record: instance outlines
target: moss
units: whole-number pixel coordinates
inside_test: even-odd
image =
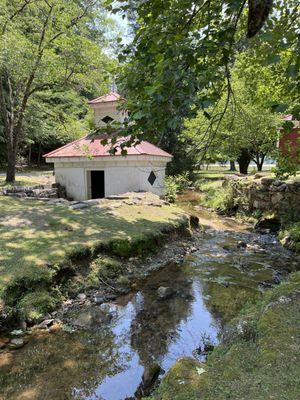
[[[109,244],[109,249],[112,254],[122,257],[139,256],[152,251],[156,248],[159,242],[159,238],[163,235],[160,233],[150,235],[142,235],[134,238],[130,240],[118,240],[114,241]]]
[[[194,400],[198,399],[197,395],[199,386],[200,386],[206,372],[206,366],[192,358],[186,357],[185,358],[179,359],[168,372],[164,378],[162,384],[150,399],[169,400],[177,399],[178,400]]]
[[[300,298],[299,294],[300,280],[300,271],[291,275],[289,280],[275,287],[264,294],[262,299],[253,304],[246,307],[227,327],[227,335],[222,343],[209,355],[208,360],[204,367],[205,372],[199,376],[195,373],[195,364],[185,364],[182,368],[182,362],[177,363],[169,372],[158,390],[152,397],[156,400],[187,400],[194,399],[217,400],[248,400],[252,399],[263,400],[269,399],[278,400],[295,400],[299,398],[300,384],[300,338],[299,334],[300,316]]]
[[[281,229],[279,233],[279,238],[282,243],[282,244],[299,253],[300,253],[300,222],[296,222],[298,223],[291,224]]]
[[[127,287],[130,286],[130,281],[128,277],[122,275],[118,277],[117,282],[119,285]]]
[[[58,303],[58,299],[57,295],[53,293],[49,293],[44,290],[37,291],[31,292],[27,294],[18,302],[17,306],[21,315],[27,320],[32,322],[36,322],[40,320],[46,312],[50,312],[54,310]]]
[[[109,257],[105,255],[100,255],[92,262],[90,267],[91,271],[89,275],[90,276],[107,278],[111,279],[115,278],[120,275],[123,269],[123,265],[121,261],[115,258]]]

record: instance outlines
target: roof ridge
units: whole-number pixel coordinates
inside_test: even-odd
[[[112,91],[89,101],[88,103],[91,104],[96,103],[102,100],[104,102],[110,102],[117,101],[122,99],[122,97],[119,93],[115,92]],[[111,96],[115,98],[115,100],[105,100],[105,98],[109,98],[107,97]]]

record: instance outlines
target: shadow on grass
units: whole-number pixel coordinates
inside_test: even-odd
[[[94,207],[79,211],[72,210],[66,207],[52,206],[34,201],[24,201],[17,199],[1,198],[0,203],[1,207],[0,228],[0,272],[1,276],[0,289],[10,284],[12,280],[26,279],[37,281],[41,279],[49,279],[49,266],[58,265],[63,263],[72,256],[84,256],[98,247],[114,245],[111,250],[116,252],[121,251],[118,255],[125,256],[128,249],[123,247],[117,248],[118,241],[132,243],[149,239],[159,235],[163,231],[182,222],[178,210],[171,207],[123,206],[118,209],[118,214],[111,215],[111,210]],[[136,246],[133,251],[140,251],[143,249]]]

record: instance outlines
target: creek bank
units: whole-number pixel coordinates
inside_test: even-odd
[[[74,310],[93,304],[99,305],[113,301],[119,296],[125,295],[136,288],[137,283],[147,278],[150,274],[171,264],[181,263],[186,255],[193,249],[189,221],[185,215],[176,225],[165,226],[160,232],[145,236],[140,239],[130,241],[126,240],[113,241],[90,252],[89,249],[73,257],[58,270],[50,285],[58,285],[60,294],[64,298],[60,308],[58,303],[44,314],[42,313],[36,318],[33,313],[35,309],[29,308],[27,312],[30,318],[24,319],[23,314],[7,314],[7,322],[3,327],[6,332],[15,327],[21,327],[25,331],[31,332],[31,330],[42,329],[51,332],[60,330],[53,328],[52,323],[57,327],[70,320],[65,319],[65,315]],[[84,321],[73,325],[75,329],[85,327]],[[164,243],[162,252],[162,243]]]
[[[223,399],[226,393],[233,400],[264,399],[271,398],[277,400],[285,399],[294,400],[298,399],[300,388],[300,339],[298,330],[300,321],[300,271],[291,275],[287,281],[265,292],[262,298],[254,304],[243,309],[241,313],[227,325],[223,332],[222,342],[210,354],[206,363],[204,364],[192,358],[184,358],[177,361],[164,378],[160,386],[150,399],[154,400],[194,400],[202,398],[209,400]]]
[[[109,322],[113,315],[110,310],[110,305],[121,297],[136,292],[141,285],[152,275],[162,270],[170,268],[179,268],[183,263],[185,258],[197,250],[193,236],[190,236],[190,232],[181,229],[180,233],[173,231],[155,251],[143,257],[133,257],[118,259],[105,256],[104,272],[100,267],[100,280],[94,288],[87,287],[84,293],[81,293],[73,298],[69,298],[62,303],[62,307],[55,311],[50,315],[57,318],[72,330],[81,329],[90,329],[95,323],[96,319],[100,325]],[[173,288],[161,286],[157,290],[157,297],[160,301],[164,301],[174,296],[181,296]],[[119,263],[116,271],[105,270],[107,264],[110,268],[115,263]],[[102,254],[91,263],[94,264],[104,259]],[[94,305],[99,306],[95,314]],[[119,269],[120,265],[122,269],[121,276]]]
[[[189,222],[187,216],[175,206],[170,206],[153,194],[145,193],[130,193],[122,198],[106,200],[96,204],[89,204],[88,208],[74,210],[59,199],[52,200],[55,204],[32,202],[26,200],[2,197],[4,215],[0,223],[0,229],[5,226],[8,219],[12,221],[12,212],[23,217],[26,226],[22,227],[22,235],[19,231],[19,216],[9,232],[9,237],[15,236],[21,240],[20,251],[7,253],[12,257],[18,258],[15,263],[7,257],[9,265],[4,269],[10,279],[1,281],[2,298],[0,305],[0,329],[4,330],[16,326],[32,325],[48,318],[47,313],[55,312],[62,300],[74,299],[78,293],[103,285],[109,288],[109,279],[116,281],[116,292],[120,294],[130,290],[130,276],[124,276],[131,271],[127,264],[130,258],[143,257],[158,249],[161,243],[166,242],[173,233],[181,234],[189,229]],[[32,261],[28,260],[27,254],[30,251]],[[22,260],[22,268],[15,268]],[[51,224],[44,224],[48,217]],[[9,243],[5,240],[3,248]],[[51,257],[46,263],[47,258],[50,253]],[[122,264],[126,266],[123,273]],[[100,259],[98,266],[95,261]],[[35,248],[39,251],[36,255]]]
[[[255,224],[255,229],[261,233],[272,233],[277,234],[283,245],[291,250],[299,252],[300,250],[300,181],[295,178],[284,181],[263,175],[258,173],[253,176],[225,175],[216,182],[208,180],[200,185],[202,191],[198,197],[198,201],[203,204],[210,207],[220,214],[230,216],[237,216],[243,220],[248,220]]]

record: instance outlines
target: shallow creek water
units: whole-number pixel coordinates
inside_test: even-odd
[[[122,400],[135,394],[144,372],[157,362],[165,373],[178,358],[185,356],[201,358],[196,349],[206,340],[216,344],[223,327],[247,302],[260,297],[268,285],[278,282],[293,266],[292,255],[281,247],[272,236],[255,234],[232,220],[219,218],[201,209],[197,214],[205,228],[196,234],[193,240],[193,251],[186,256],[182,264],[173,264],[153,274],[137,287],[136,291],[111,303],[90,306],[81,310],[74,318],[81,318],[85,323],[85,329],[73,333],[41,334],[32,337],[27,345],[20,350],[0,353],[0,399],[57,399]],[[157,289],[161,286],[171,287],[175,291],[175,295],[165,300],[157,300]],[[246,242],[248,248],[238,247],[240,241]],[[108,313],[111,319],[103,321],[102,315]]]

